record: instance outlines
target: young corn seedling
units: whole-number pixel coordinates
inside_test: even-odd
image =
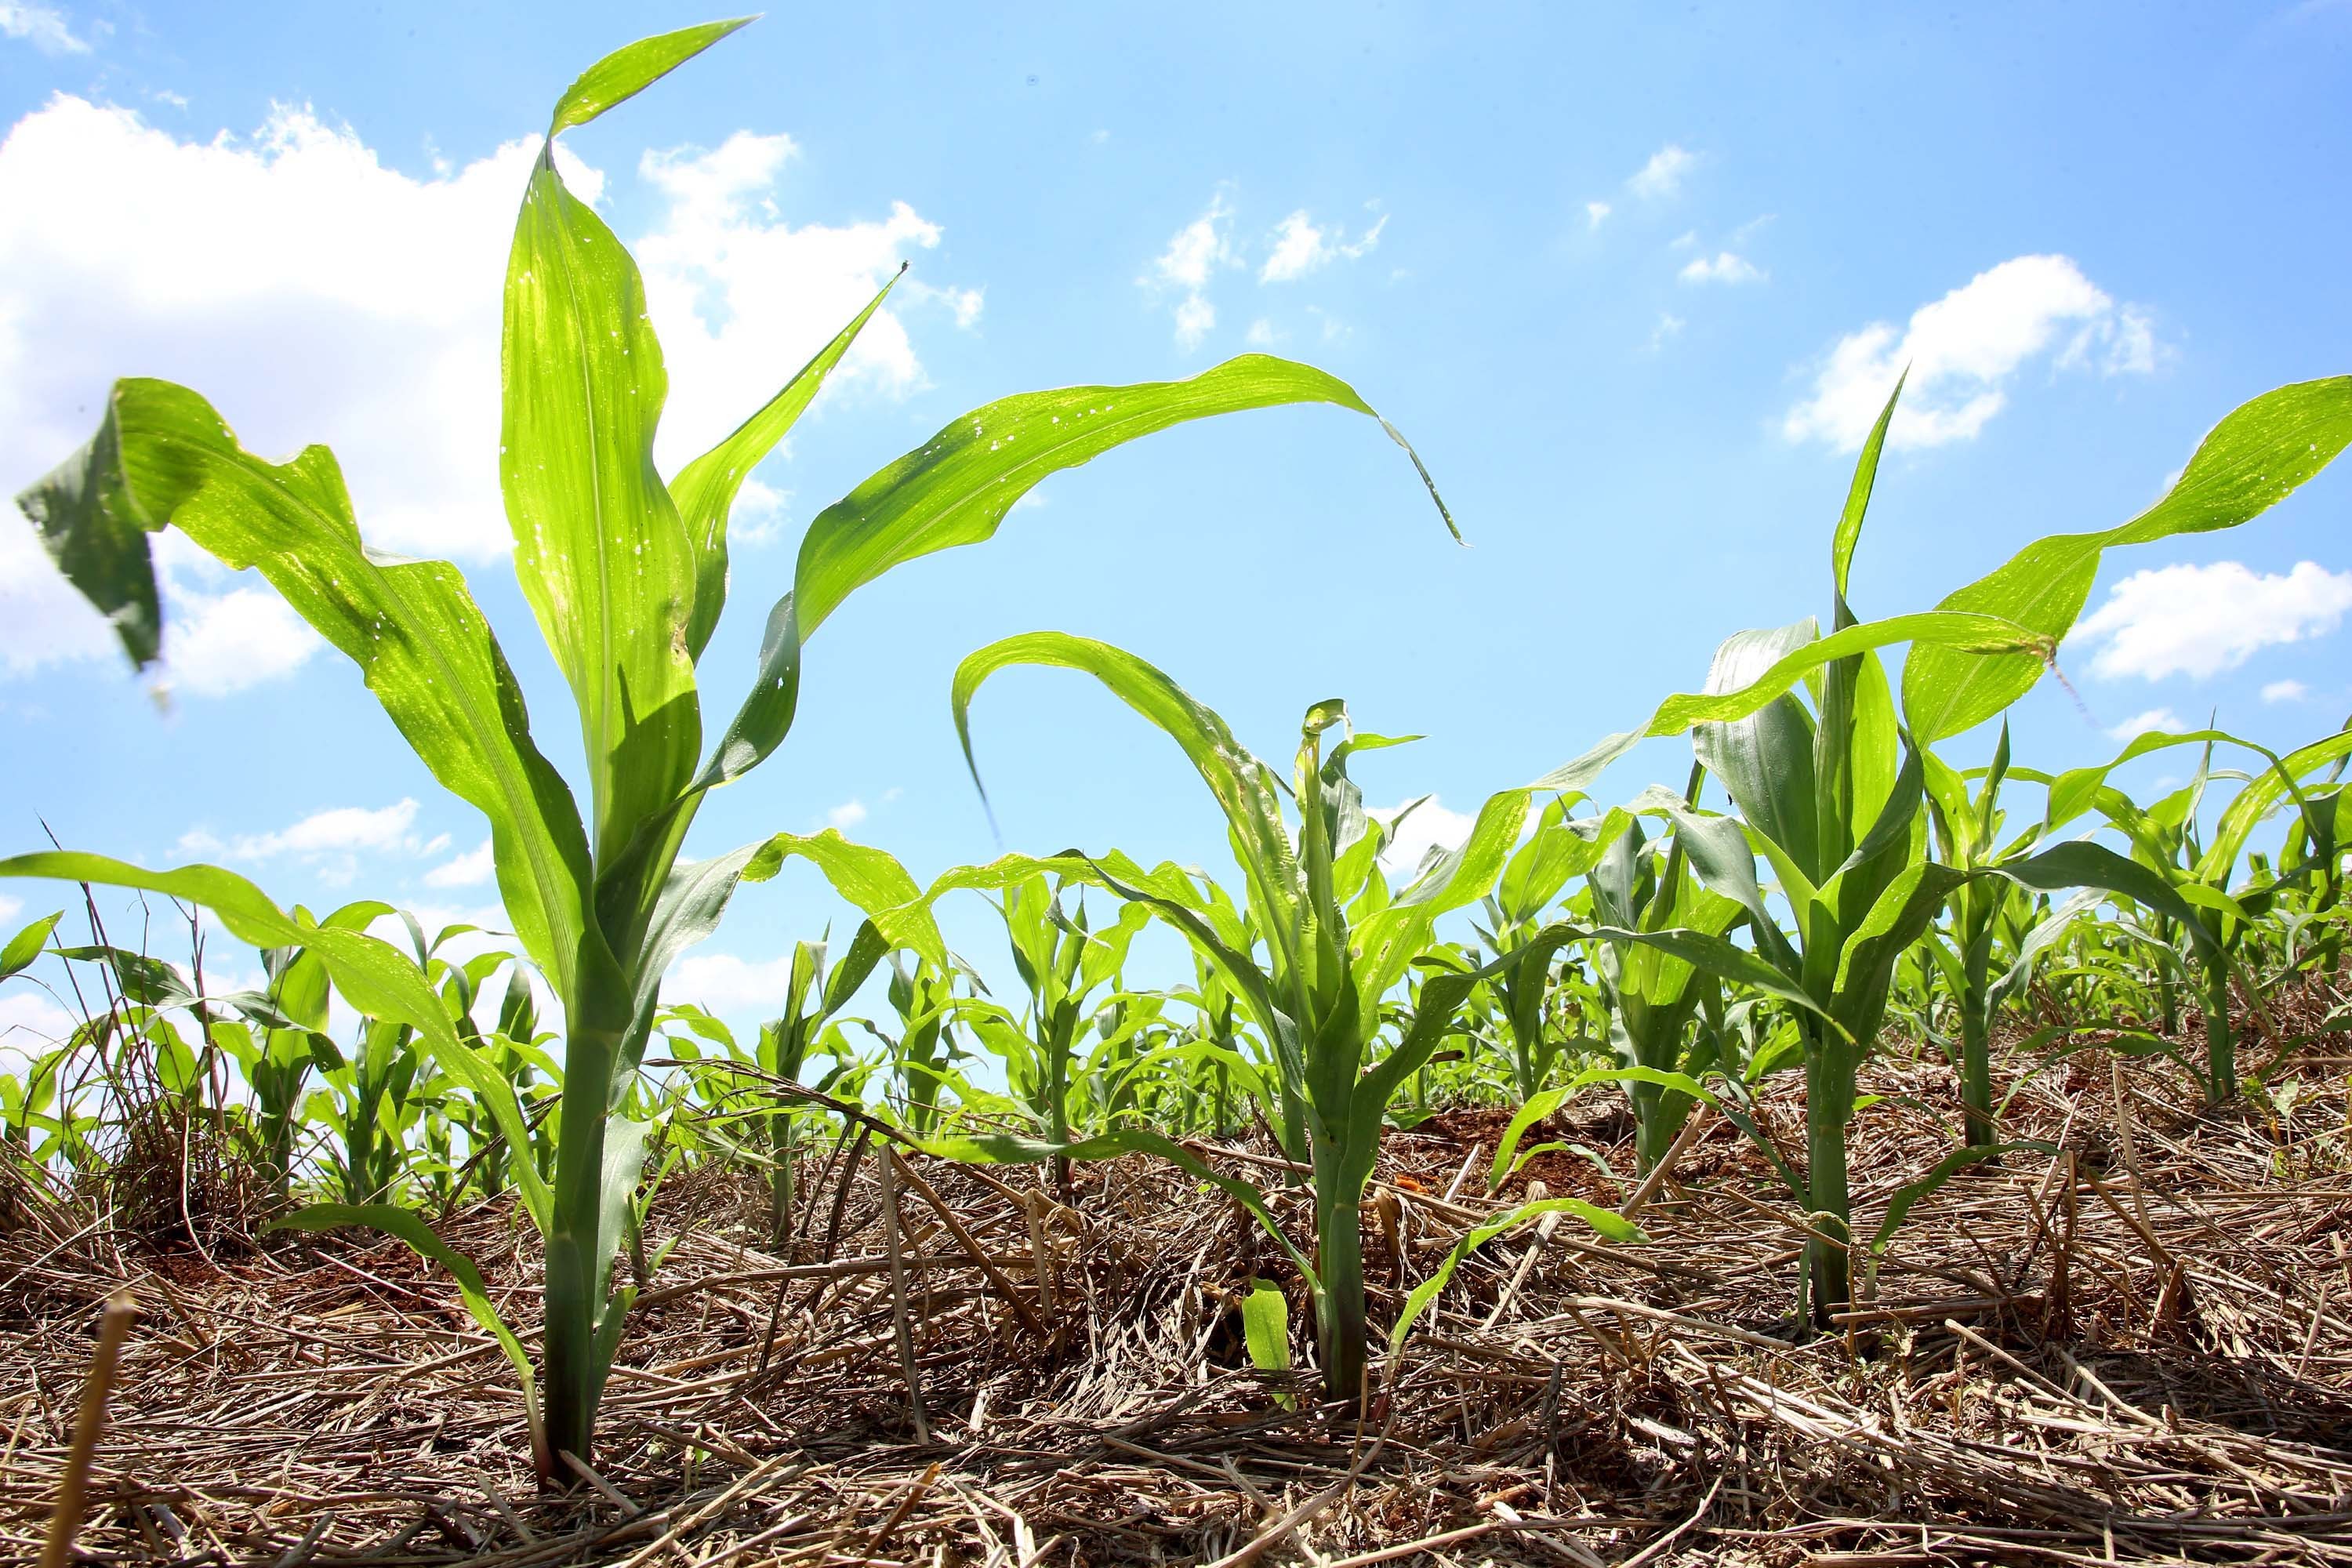
[[[515,1162],[519,1197],[545,1240],[544,1415],[521,1344],[496,1317],[473,1269],[407,1213],[382,1205],[315,1208],[301,1225],[374,1224],[446,1264],[527,1382],[541,1477],[571,1482],[556,1454],[589,1458],[597,1407],[633,1298],[612,1281],[649,1129],[615,1110],[643,1058],[669,964],[714,929],[736,884],[772,873],[780,854],[759,844],[700,863],[679,856],[706,795],[761,764],[786,737],[796,707],[804,644],[856,589],[908,560],[988,538],[1036,482],[1140,437],[1212,414],[1315,402],[1373,415],[1350,387],[1307,365],[1251,354],[1178,383],[1076,387],[1014,396],[975,409],[862,483],[813,522],[801,543],[792,589],[773,605],[748,694],[707,750],[698,667],[727,600],[729,515],[741,483],[797,420],[887,294],[887,288],[773,397],[709,451],[665,477],[651,456],[667,381],[636,267],[615,236],[560,177],[553,145],[744,24],[726,20],[644,39],[592,65],[558,100],[521,205],[505,282],[499,465],[519,582],[576,703],[586,764],[586,811],[534,742],[517,679],[456,568],[439,562],[393,562],[366,551],[335,458],[316,446],[278,465],[249,454],[198,394],[162,380],[119,381],[90,444],[18,499],[65,574],[110,617],[134,663],[154,659],[162,635],[148,534],[170,525],[233,569],[257,568],[309,624],[361,668],[370,690],[436,777],[488,817],[505,917],[562,1007],[564,1086],[551,1176]],[[415,1037],[448,1077],[486,1096],[512,1149],[530,1143],[517,1099],[457,1030],[424,978],[388,944],[282,910],[248,881],[215,867],[157,872],[92,854],[37,854],[0,862],[0,875],[67,878],[165,891],[213,908],[239,941],[315,950],[352,1006]]]
[[[1805,1290],[1813,1322],[1825,1328],[1851,1300],[1852,1224],[1846,1142],[1858,1071],[1878,1037],[1895,967],[1956,890],[1980,877],[2000,876],[2039,891],[2085,886],[2124,894],[2180,919],[2188,909],[2153,873],[2091,843],[2073,843],[1979,868],[1938,865],[1924,858],[1924,746],[1987,721],[2032,687],[2042,668],[2023,655],[1987,655],[1923,639],[1915,643],[1904,667],[1902,718],[1876,655],[1859,648],[1825,662],[1813,710],[1790,692],[1738,721],[1700,724],[1693,737],[1699,761],[1724,784],[1745,820],[1703,819],[1672,807],[1700,878],[1746,908],[1759,954],[1805,994],[1806,1171],[1793,1184],[1810,1217]],[[1987,613],[2059,638],[2081,611],[2105,547],[2235,525],[2259,514],[2352,441],[2352,378],[2283,388],[2237,410],[2204,440],[2168,494],[2137,520],[2105,533],[2043,539],[1979,582],[1948,597],[1938,613]],[[1708,682],[1714,692],[1743,689],[1802,648],[1822,648],[1863,630],[1847,605],[1848,571],[1874,484],[1878,458],[1900,395],[1899,384],[1864,447],[1832,545],[1832,635],[1823,639],[1813,623],[1739,634],[1719,648]],[[1769,864],[1794,921],[1786,932],[1766,906],[1754,870],[1758,856]],[[1908,616],[1877,625],[1887,628],[1930,618]]]

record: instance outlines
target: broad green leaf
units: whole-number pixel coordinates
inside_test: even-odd
[[[1129,440],[1208,416],[1296,403],[1329,403],[1377,419],[1377,414],[1345,383],[1318,369],[1269,356],[1240,356],[1183,381],[1117,386],[1082,386],[1020,395],[976,409],[942,428],[929,442],[869,478],[815,519],[803,541],[793,584],[803,639],[813,635],[852,591],[908,559],[990,538],[1013,504],[1050,474],[1081,465]],[[1413,461],[1451,530],[1454,524],[1415,454]],[[1383,428],[1412,456],[1403,437],[1383,421]]]
[[[2221,420],[2200,445],[2179,479],[2160,500],[2133,521],[2105,531],[2047,537],[2028,545],[2004,566],[1943,599],[1939,610],[1994,614],[2055,640],[2070,631],[2089,597],[2105,549],[2235,527],[2259,515],[2324,468],[2352,439],[2352,375],[2283,386],[2244,404]],[[2041,670],[2024,657],[1969,658],[1938,647],[1915,647],[1906,663],[1902,682],[1905,713],[1917,742],[1925,745],[1971,728],[2015,701],[2035,684]]]
[[[1700,724],[1693,731],[1693,745],[1699,761],[1720,781],[1739,807],[1749,829],[1778,845],[1813,884],[1826,880],[1818,841],[1813,720],[1801,701],[1792,694],[1774,698],[1755,711],[1733,721]],[[1816,624],[1810,619],[1774,630],[1743,631],[1724,641],[1715,655],[1706,687],[1711,695],[1748,689],[1779,663],[1818,641]]]
[[[326,448],[313,446],[285,465],[272,465],[245,451],[208,403],[185,388],[156,380],[125,380],[115,384],[99,437],[19,500],[46,532],[176,528],[231,568],[257,567],[307,622],[361,667],[367,684],[423,762],[445,786],[482,811],[490,823],[500,896],[516,932],[540,964],[569,986],[586,931],[587,846],[568,786],[533,744],[520,689],[457,571],[445,563],[382,563],[363,548],[337,464]]]
[[[676,68],[757,17],[747,16],[698,25],[639,40],[610,52],[583,72],[556,103],[547,135],[551,138],[567,129],[585,124],[653,83]]]
[[[592,787],[594,845],[600,866],[617,859],[641,824],[672,804],[699,761],[699,716],[688,633],[697,599],[696,560],[676,507],[653,466],[652,443],[668,384],[635,264],[605,225],[565,188],[545,153],[531,176],[516,229],[505,289],[500,477],[514,541],[516,575],[578,704]]]
[[[1265,1280],[1255,1282],[1241,1309],[1246,1351],[1254,1367],[1263,1372],[1287,1372],[1291,1367],[1287,1299],[1282,1290]]]
[[[727,531],[731,508],[743,481],[793,427],[906,269],[903,261],[899,271],[848,324],[764,405],[720,443],[680,469],[669,485],[696,561],[696,592],[688,637],[688,653],[698,663],[720,616],[726,598],[728,568]],[[762,648],[761,686],[767,684],[768,650]]]

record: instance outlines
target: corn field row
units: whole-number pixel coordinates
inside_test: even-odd
[[[1269,1371],[1308,1358],[1328,1400],[1356,1401],[1480,1247],[1527,1226],[1638,1248],[1639,1220],[1578,1197],[1536,1195],[1478,1224],[1386,1306],[1367,1299],[1367,1236],[1397,1222],[1371,1179],[1385,1140],[1459,1107],[1495,1108],[1501,1126],[1454,1186],[1496,1194],[1542,1156],[1582,1162],[1626,1186],[1664,1171],[1696,1118],[1730,1123],[1774,1173],[1805,1254],[1789,1337],[1837,1333],[1904,1224],[1970,1173],[2057,1149],[2011,1127],[2011,1100],[2084,1050],[2176,1063],[2215,1118],[2291,1121],[2305,1060],[2352,1025],[2345,973],[2348,727],[2280,753],[2218,729],[2142,735],[2100,765],[2044,771],[2012,754],[2003,712],[2050,674],[2107,551],[2250,523],[2352,443],[2352,376],[2281,387],[2224,416],[2159,501],[2117,528],[2044,538],[1929,610],[1867,620],[1846,598],[1897,386],[1832,517],[1823,616],[1727,637],[1704,680],[1540,777],[1493,792],[1463,842],[1400,872],[1385,861],[1401,823],[1368,812],[1349,765],[1399,739],[1356,730],[1341,700],[1307,706],[1293,753],[1261,759],[1171,674],[1109,644],[1039,631],[976,650],[951,675],[951,714],[979,788],[986,749],[982,689],[1009,668],[1052,668],[1097,682],[1195,772],[1225,819],[1234,863],[1213,873],[1099,847],[1005,856],[920,883],[887,853],[828,830],[683,857],[700,803],[767,762],[792,728],[805,642],[863,585],[920,554],[984,542],[1040,480],[1181,421],[1302,402],[1380,418],[1353,388],[1310,366],[1250,354],[1182,382],[1076,387],[1005,397],[950,423],[814,519],[738,707],[710,730],[698,661],[727,604],[730,508],[883,302],[878,297],[725,442],[667,477],[650,456],[667,382],[629,253],[556,172],[554,138],[614,107],[740,26],[725,22],[643,40],[591,67],[558,104],[522,203],[505,285],[501,468],[520,584],[577,706],[587,773],[569,781],[537,749],[515,675],[456,567],[373,555],[324,447],[277,465],[250,454],[199,394],[159,380],[120,381],[90,444],[19,499],[64,574],[110,617],[134,665],[163,646],[150,536],[172,527],[231,568],[255,568],[344,656],[427,768],[488,820],[509,931],[429,931],[383,901],[287,909],[235,872],[50,849],[0,861],[0,875],[81,889],[8,941],[0,975],[48,991],[82,1020],[68,1037],[15,1051],[0,1086],[11,1205],[106,1194],[121,1222],[202,1252],[228,1244],[218,1215],[264,1215],[271,1231],[381,1231],[444,1270],[521,1386],[541,1482],[566,1488],[594,1461],[599,1405],[666,1261],[646,1222],[665,1186],[716,1167],[756,1173],[772,1249],[793,1259],[827,1224],[823,1172],[874,1135],[975,1169],[1014,1166],[1068,1210],[1096,1161],[1157,1162],[1245,1210],[1312,1316],[1299,1326],[1271,1286],[1242,1303],[1251,1361]],[[805,859],[864,917],[848,938],[799,943],[783,1010],[748,1037],[663,984],[679,957],[717,929],[735,889]],[[1888,1065],[1943,1062],[1958,1092],[1924,1104],[1948,1152],[1858,1221],[1853,1152],[1891,1107],[1856,1086]],[[541,1320],[514,1321],[445,1222],[486,1199],[509,1204],[543,1241]],[[1688,736],[1688,774],[1630,794],[1601,777],[1643,739]],[[949,900],[985,900],[1003,922],[1004,953],[951,952],[937,912]],[[264,984],[207,995],[203,946],[219,933],[260,951]],[[1154,922],[1182,939],[1189,982],[1139,981],[1129,950]],[[1630,1171],[1561,1129],[1601,1101],[1633,1127]],[[157,896],[136,934],[111,928],[99,888]],[[2137,800],[2116,778],[2156,756],[2189,782]],[[1800,1085],[1801,1140],[1759,1110]],[[1431,471],[1383,419],[1450,528]]]

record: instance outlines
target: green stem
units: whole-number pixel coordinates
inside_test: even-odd
[[[1360,1394],[1368,1348],[1360,1220],[1360,1190],[1350,1192],[1337,1168],[1342,1163],[1339,1150],[1319,1145],[1315,1174],[1317,1223],[1316,1267],[1323,1286],[1317,1301],[1318,1345],[1327,1397],[1355,1400]]]
[[[1846,1310],[1851,1300],[1850,1255],[1843,1245],[1852,1236],[1845,1133],[1853,1095],[1853,1078],[1843,1051],[1830,1042],[1816,1042],[1807,1055],[1808,1218],[1811,1228],[1822,1235],[1807,1237],[1805,1260],[1811,1319],[1817,1328],[1831,1329],[1832,1314]]]
[[[2207,1042],[2209,1104],[2224,1105],[2235,1098],[2238,1089],[2234,1036],[2230,1020],[2229,969],[2226,961],[2208,958],[2202,963],[2204,1024]]]

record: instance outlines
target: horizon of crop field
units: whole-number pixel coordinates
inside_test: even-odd
[[[908,259],[910,270],[803,425],[737,503],[733,583],[762,605],[783,587],[809,520],[873,468],[962,410],[1029,386],[1178,378],[1252,350],[1305,360],[1341,375],[1414,441],[1469,542],[1452,542],[1394,450],[1330,408],[1265,409],[1120,452],[1042,485],[988,549],[916,563],[847,606],[820,643],[788,754],[712,800],[688,853],[834,826],[929,874],[1009,849],[1111,848],[1227,871],[1223,826],[1167,745],[1088,683],[1017,672],[989,687],[974,729],[997,826],[970,785],[950,718],[949,677],[973,647],[1045,626],[1108,639],[1153,660],[1273,758],[1307,702],[1342,696],[1365,729],[1427,739],[1361,760],[1356,777],[1376,809],[1429,795],[1392,854],[1399,870],[1462,833],[1490,792],[1527,782],[1701,682],[1724,635],[1821,613],[1820,576],[1856,447],[1908,365],[1851,594],[1865,619],[1925,608],[2040,535],[2112,527],[2154,500],[2218,416],[2265,389],[2343,369],[2352,5],[1981,8],[1927,20],[1769,6],[1572,16],[1546,9],[1204,7],[1148,25],[1101,7],[775,13],[671,89],[567,137],[565,175],[638,254],[673,386],[658,454],[669,468],[721,436]],[[202,388],[256,451],[334,446],[373,544],[463,563],[567,771],[578,754],[511,565],[495,452],[500,268],[543,103],[578,59],[700,14],[673,6],[517,6],[491,18],[20,2],[0,12],[0,488],[12,496],[85,440],[117,375],[163,375]],[[137,679],[11,507],[0,520],[0,813],[11,853],[58,838],[154,866],[211,859],[313,909],[378,896],[444,920],[500,926],[484,830],[381,723],[356,676],[260,583],[166,542],[164,672]],[[2013,710],[2019,753],[2047,768],[2104,760],[2137,730],[2221,725],[2283,749],[2335,727],[2352,702],[2340,623],[2352,604],[2352,479],[2325,474],[2252,527],[2122,552],[2108,561],[2060,668]],[[744,1026],[775,1010],[800,938],[857,922],[815,876],[791,868],[676,970],[668,992]],[[970,898],[941,907],[950,944],[1010,985],[999,922]],[[744,613],[711,646],[712,689],[748,685],[761,627]],[[1682,775],[1686,741],[1639,747],[1595,797]],[[0,1025],[56,1033],[63,1011],[24,986],[0,997]],[[1173,979],[1190,961],[1156,925],[1137,942],[1138,971]],[[2134,789],[2184,778],[2177,751],[2134,764]],[[258,959],[222,941],[223,984],[252,984]],[[1943,748],[1962,766],[1990,753],[1990,727]],[[0,894],[0,925],[37,914],[20,883]]]

